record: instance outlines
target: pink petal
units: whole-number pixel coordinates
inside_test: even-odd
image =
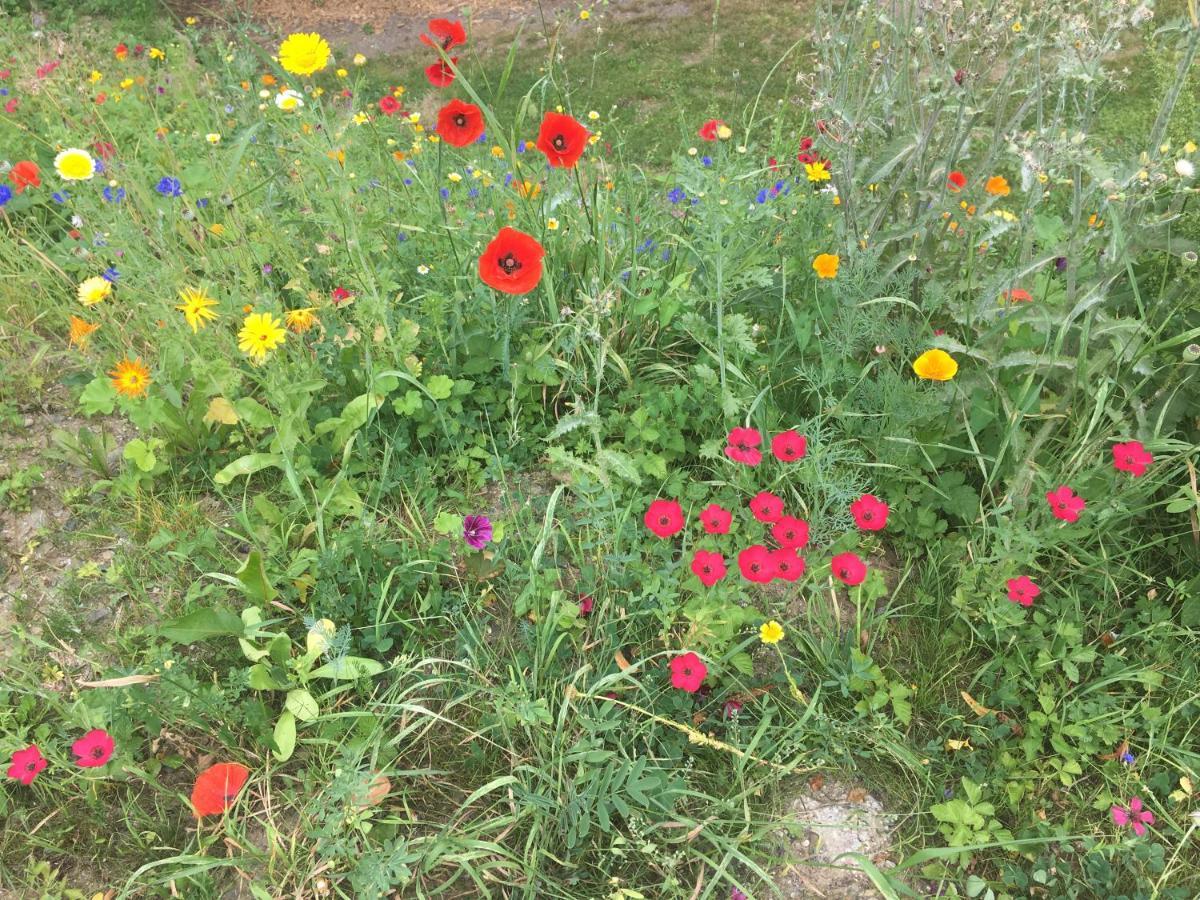
[[[1140,818],[1141,822],[1151,825],[1155,824],[1155,818],[1153,813],[1149,811],[1144,811],[1146,812],[1141,813]]]
[[[1140,813],[1143,805],[1140,797],[1135,796],[1130,799],[1129,806],[1129,811],[1134,814]]]
[[[1115,824],[1122,826],[1129,824],[1129,816],[1126,810],[1120,806],[1114,805],[1110,810],[1112,818]]]
[[[1136,835],[1140,837],[1145,835],[1146,831],[1145,826],[1141,822],[1135,821],[1132,825],[1133,830]]]

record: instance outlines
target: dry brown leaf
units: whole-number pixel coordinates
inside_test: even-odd
[[[624,671],[631,667],[631,665],[621,650],[615,652],[615,661],[621,671]]]
[[[145,675],[133,675],[95,681],[78,681],[79,686],[91,688],[108,688],[123,687],[151,683],[161,677],[157,674],[147,674]]]
[[[867,795],[866,789],[862,787],[855,787],[850,790],[847,795],[847,800],[852,803],[861,803],[866,799]]]
[[[812,791],[818,791],[822,789],[825,783],[825,777],[822,775],[816,775],[809,779],[808,785]]]
[[[962,698],[977,716],[984,717],[994,711],[977,702],[966,690],[959,692]]]

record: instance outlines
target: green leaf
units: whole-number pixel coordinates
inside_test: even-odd
[[[463,527],[463,516],[446,511],[443,511],[438,514],[433,523],[433,527],[436,532],[443,535],[452,535],[461,532]]]
[[[220,606],[195,610],[181,617],[165,622],[159,626],[159,634],[176,643],[187,644],[217,636],[228,635],[242,635],[244,627],[242,619],[227,609]]]
[[[98,414],[112,414],[117,396],[114,386],[109,379],[103,376],[97,376],[82,391],[79,400],[80,407],[86,415],[90,416]]]
[[[250,687],[255,690],[279,690],[283,688],[272,676],[269,667],[261,663],[257,663],[248,670],[247,680]]]
[[[291,757],[295,747],[296,739],[296,719],[292,711],[284,710],[276,724],[273,735],[277,758],[281,761],[286,761]]]
[[[273,417],[270,411],[257,401],[249,397],[244,397],[239,399],[232,404],[233,409],[243,424],[255,429],[265,429],[271,427],[274,421]]]
[[[214,482],[218,485],[227,485],[235,478],[252,474],[266,468],[273,467],[282,468],[284,460],[280,454],[265,454],[257,453],[244,455],[226,466],[214,475]]]
[[[347,656],[340,658],[318,668],[310,674],[310,678],[328,678],[336,680],[354,680],[365,677],[372,677],[382,672],[385,667],[377,661],[361,657]]]
[[[157,463],[157,459],[153,451],[147,443],[140,439],[133,439],[126,444],[123,450],[123,458],[134,463],[141,472],[151,472]]]
[[[285,701],[285,708],[293,713],[298,720],[306,722],[314,720],[319,714],[319,707],[316,701],[307,690],[301,688],[289,691]]]
[[[453,389],[453,380],[447,376],[443,375],[436,375],[427,380],[426,387],[429,394],[434,400],[443,400],[447,399],[451,396]]]
[[[237,580],[242,584],[247,595],[256,602],[265,605],[275,598],[276,593],[266,576],[263,560],[260,551],[254,550],[247,557],[243,564],[236,573]]]

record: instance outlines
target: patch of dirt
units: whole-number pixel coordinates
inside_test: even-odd
[[[790,829],[782,834],[784,863],[776,872],[776,885],[785,900],[807,900],[811,898],[873,898],[882,896],[854,860],[842,856],[848,853],[859,853],[883,869],[891,865],[889,840],[892,826],[881,802],[864,789],[837,782],[822,782],[815,789],[790,801],[785,814]]]

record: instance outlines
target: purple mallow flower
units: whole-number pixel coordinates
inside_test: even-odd
[[[463,524],[463,538],[468,545],[476,549],[483,549],[492,539],[493,532],[491,522],[486,516],[478,515],[469,515],[464,517]]]

